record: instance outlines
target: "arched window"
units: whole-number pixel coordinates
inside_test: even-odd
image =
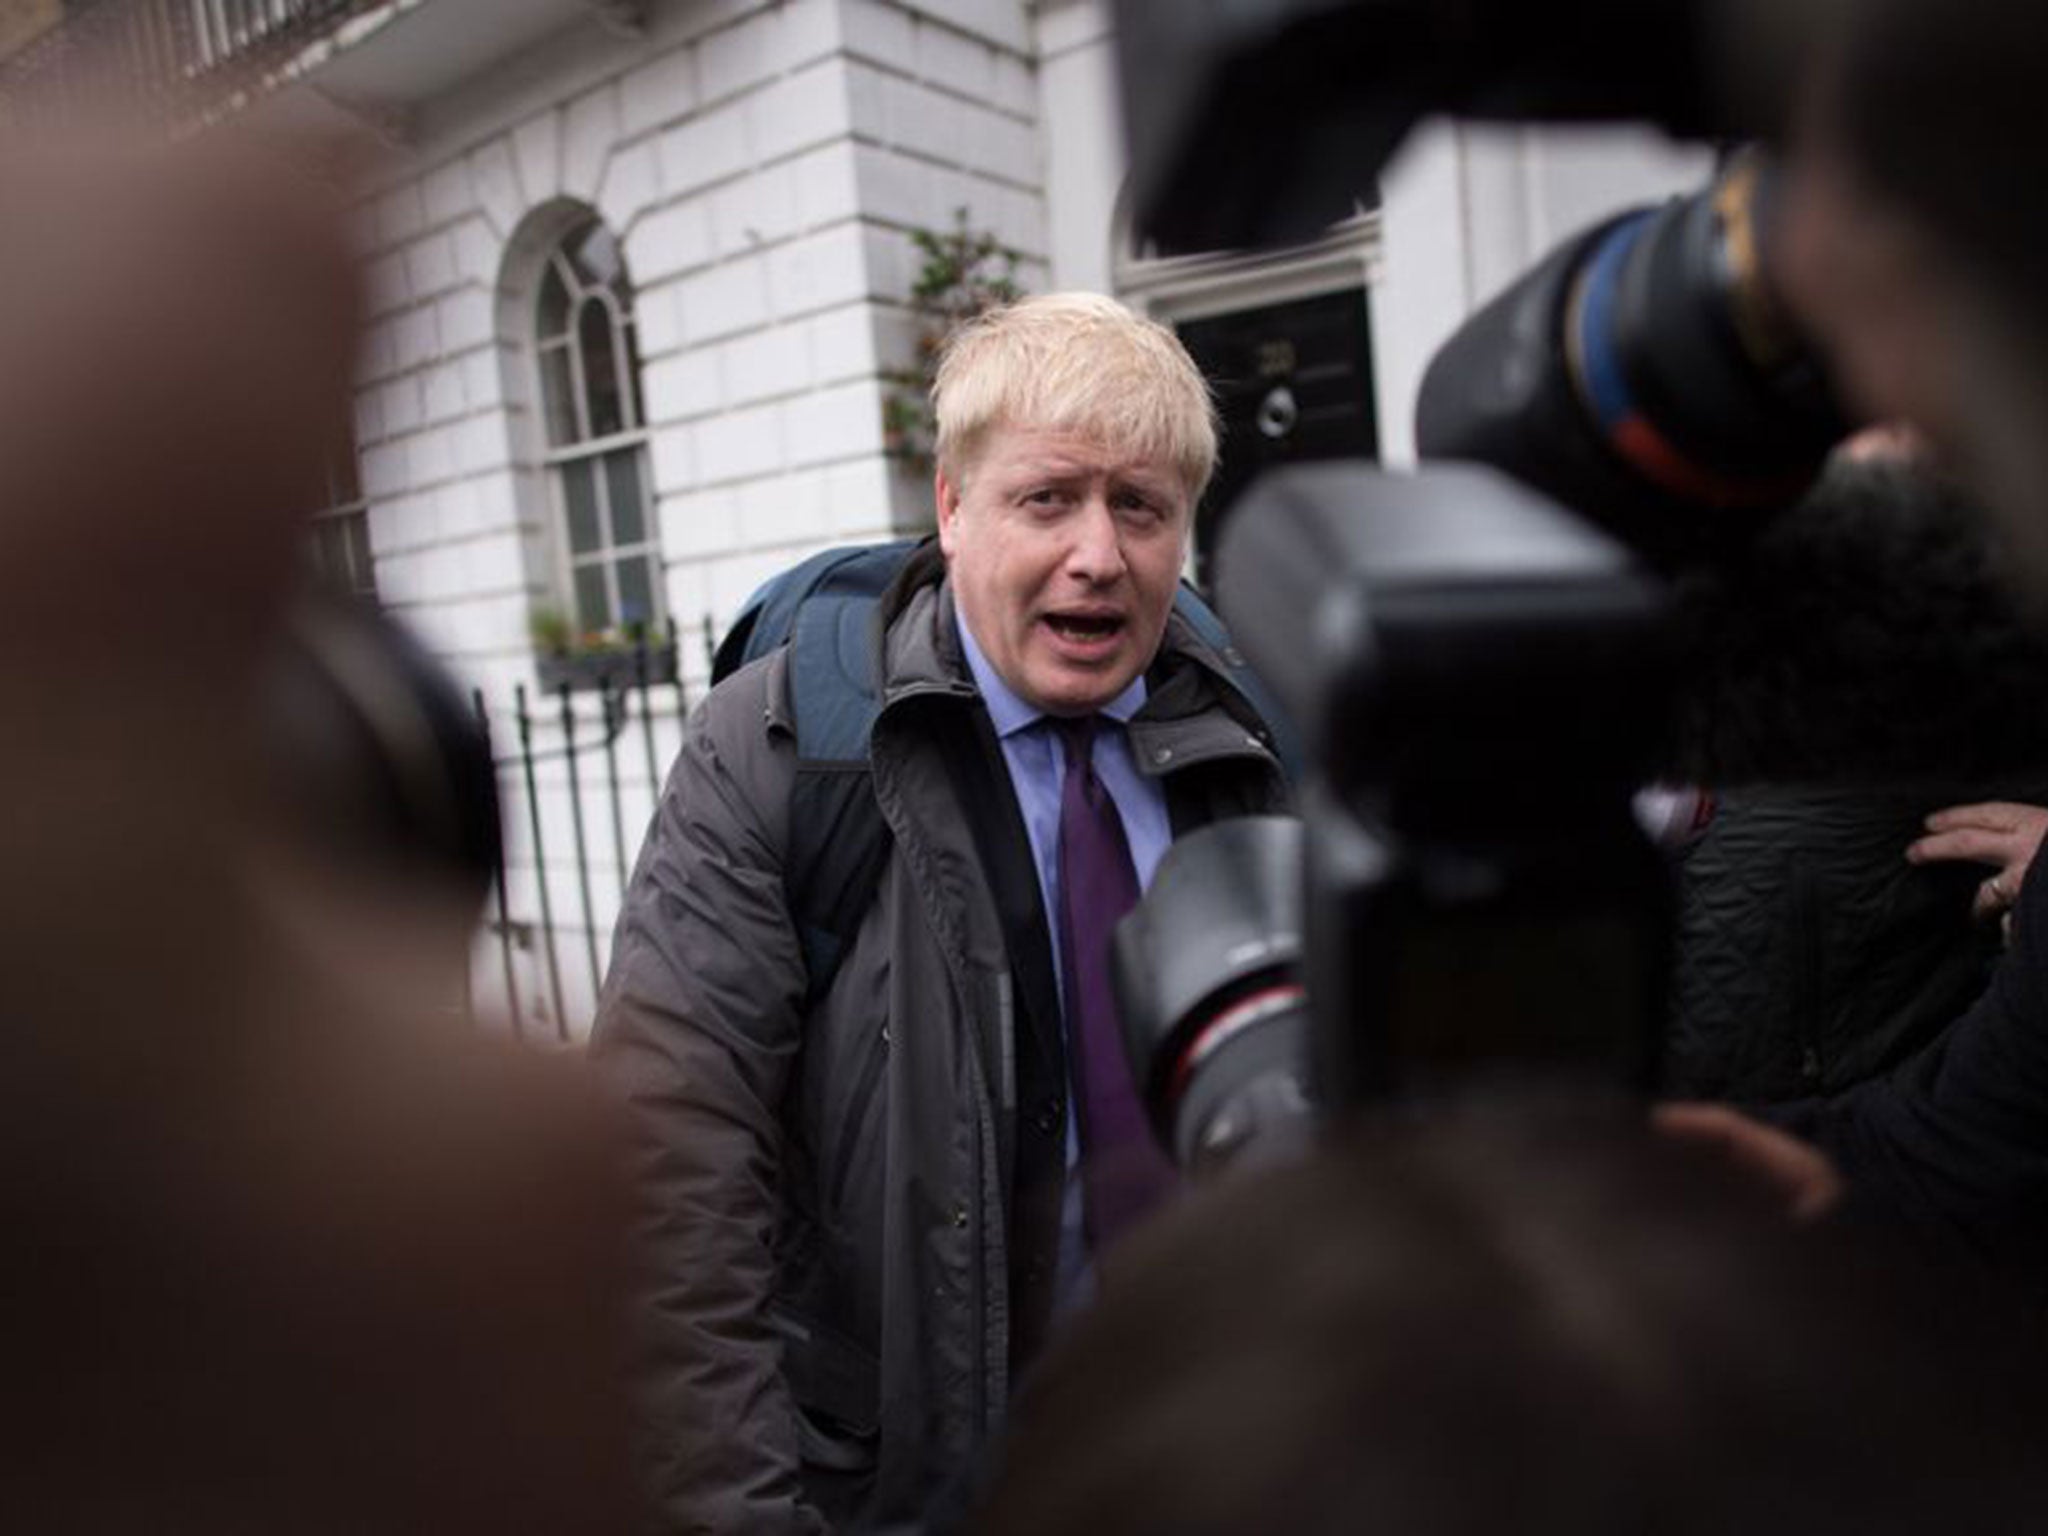
[[[618,243],[601,221],[590,219],[574,225],[547,257],[536,301],[535,334],[548,462],[557,500],[561,586],[579,637],[634,638],[662,624],[661,566],[649,494],[632,292]]]
[[[330,591],[372,602],[379,600],[368,530],[368,507],[357,470],[357,448],[352,431],[344,430],[326,458],[320,504],[312,518],[310,552],[316,579]]]

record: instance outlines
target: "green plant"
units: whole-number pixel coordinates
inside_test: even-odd
[[[615,653],[629,653],[642,646],[654,651],[673,641],[673,635],[660,625],[637,620],[607,629],[577,632],[569,616],[561,609],[550,605],[533,608],[529,618],[529,631],[536,650],[542,656],[560,658]]]
[[[957,207],[951,231],[915,230],[910,237],[924,261],[911,291],[911,309],[918,318],[915,368],[887,373],[883,409],[885,451],[922,474],[930,473],[935,427],[928,398],[934,369],[946,338],[959,326],[990,308],[1019,299],[1023,291],[1016,281],[1019,253],[1002,245],[993,234],[971,228],[966,207]]]
[[[542,655],[561,656],[568,654],[574,647],[573,627],[567,615],[551,605],[533,608],[529,620],[530,635],[537,651]]]

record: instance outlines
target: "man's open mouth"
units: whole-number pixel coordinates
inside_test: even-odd
[[[1045,621],[1056,634],[1071,640],[1082,641],[1098,641],[1112,638],[1121,631],[1125,621],[1120,615],[1048,614]]]

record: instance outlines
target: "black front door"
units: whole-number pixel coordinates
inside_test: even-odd
[[[1234,503],[1260,471],[1273,464],[1347,457],[1375,458],[1378,448],[1369,320],[1365,290],[1357,289],[1178,323],[1178,334],[1216,392],[1224,430],[1219,468],[1197,513],[1195,535],[1197,582],[1210,586],[1214,546]]]

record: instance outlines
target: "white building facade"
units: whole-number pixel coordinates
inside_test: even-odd
[[[277,98],[277,109],[372,123],[390,148],[362,222],[372,307],[354,405],[358,478],[334,511],[360,523],[380,599],[481,694],[509,758],[515,693],[531,701],[541,860],[519,768],[507,774],[509,944],[491,936],[478,950],[479,998],[571,1037],[585,1027],[620,888],[653,802],[648,760],[664,768],[677,740],[676,710],[660,705],[651,742],[631,722],[610,767],[584,754],[572,798],[556,697],[539,702],[538,635],[656,627],[675,636],[685,695],[705,686],[706,646],[763,578],[815,548],[927,527],[931,494],[884,451],[884,401],[893,374],[913,365],[914,231],[945,229],[957,210],[1019,254],[1022,286],[1105,290],[1194,334],[1234,336],[1226,324],[1324,302],[1355,318],[1361,450],[1410,463],[1414,393],[1431,352],[1459,322],[1557,239],[1616,207],[1699,185],[1709,161],[1644,133],[1560,134],[1431,125],[1388,172],[1378,201],[1309,249],[1254,258],[1146,260],[1127,235],[1110,20],[1098,0],[662,0],[642,5],[551,0],[404,0],[356,16]],[[586,742],[601,729],[596,694],[570,701]]]

